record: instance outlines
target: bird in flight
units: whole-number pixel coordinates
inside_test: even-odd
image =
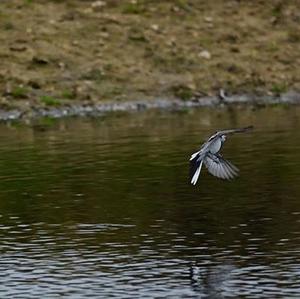
[[[239,169],[230,162],[224,159],[219,152],[228,135],[236,133],[241,133],[246,132],[254,128],[253,126],[249,126],[244,128],[223,130],[217,132],[213,135],[201,146],[200,150],[192,154],[190,160],[190,164],[191,184],[195,185],[197,183],[201,170],[203,163],[206,167],[209,173],[217,177],[222,179],[226,179],[230,180],[237,176],[238,176]]]

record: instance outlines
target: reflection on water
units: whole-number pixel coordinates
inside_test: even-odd
[[[300,298],[300,206],[299,193],[300,161],[299,108],[287,108],[274,107],[255,111],[246,108],[237,110],[196,110],[173,113],[155,111],[129,115],[117,115],[104,119],[75,119],[59,121],[49,128],[38,125],[33,127],[1,126],[0,175],[1,180],[0,197],[0,292],[1,298],[36,298],[47,297],[82,298],[86,297],[101,298],[228,298]],[[241,175],[236,181],[226,182],[214,178],[204,171],[197,186],[193,187],[188,182],[188,159],[199,143],[217,129],[255,124],[256,130],[251,134],[236,135],[226,141],[224,155],[241,169]]]

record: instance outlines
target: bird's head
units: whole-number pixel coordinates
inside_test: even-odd
[[[221,139],[223,143],[226,139],[226,135],[221,135]]]

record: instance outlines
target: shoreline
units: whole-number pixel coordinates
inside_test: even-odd
[[[299,1],[202,1],[196,0],[160,1],[130,0],[118,1],[114,0],[92,1],[51,1],[11,0],[1,2],[0,54],[2,63],[0,71],[0,107],[9,112],[2,113],[2,119],[19,119],[21,114],[47,114],[87,114],[86,110],[104,110],[110,108],[94,107],[108,101],[123,103],[142,100],[142,107],[146,99],[185,100],[187,104],[194,96],[214,96],[217,90],[224,89],[234,94],[280,95],[292,90],[300,92],[300,74],[297,67],[300,62]]]
[[[184,100],[173,98],[159,98],[155,100],[140,100],[121,102],[114,101],[97,104],[75,104],[66,106],[52,107],[35,107],[28,111],[19,109],[5,110],[0,110],[0,121],[4,122],[15,121],[21,121],[45,118],[50,117],[48,118],[79,117],[101,116],[113,112],[137,112],[150,109],[169,110],[173,110],[206,107],[210,107],[215,108],[224,106],[247,105],[257,107],[257,106],[280,105],[300,105],[300,93],[291,91],[281,95],[275,96],[268,95],[262,96],[246,94],[240,95],[233,95],[220,98],[217,96],[208,96]]]

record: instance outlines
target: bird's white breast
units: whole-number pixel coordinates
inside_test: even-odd
[[[221,140],[222,139],[218,138],[212,142],[209,147],[210,152],[213,154],[218,153],[220,151],[222,144]]]

